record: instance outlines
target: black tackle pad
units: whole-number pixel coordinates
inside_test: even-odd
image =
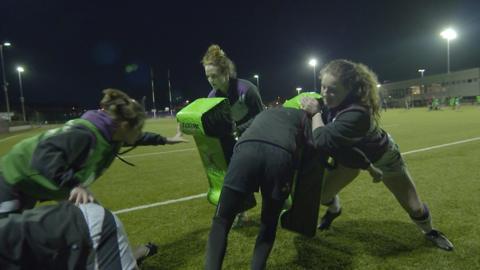
[[[295,177],[292,192],[292,205],[290,209],[284,211],[281,215],[280,220],[281,226],[285,229],[301,234],[308,237],[314,237],[316,233],[319,213],[319,209],[322,189],[325,166],[324,167],[326,157],[322,154],[310,148],[308,148],[303,151],[300,165]]]

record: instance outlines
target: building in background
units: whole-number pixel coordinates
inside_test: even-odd
[[[380,86],[380,94],[382,99],[385,100],[389,107],[406,107],[406,104],[411,107],[422,106],[428,106],[433,99],[438,99],[445,102],[451,97],[462,97],[462,102],[466,103],[470,102],[474,103],[476,100],[476,96],[480,96],[480,68],[472,68],[448,73],[425,76],[414,79],[406,80],[402,81],[385,83]]]

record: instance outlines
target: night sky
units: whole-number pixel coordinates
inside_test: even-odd
[[[10,41],[14,46],[4,49],[11,104],[18,111],[19,95],[16,67],[19,63],[26,68],[23,78],[26,104],[35,108],[36,104],[71,105],[95,108],[101,96],[101,89],[112,87],[122,89],[135,98],[147,97],[147,108],[151,109],[150,66],[154,69],[158,109],[168,106],[167,70],[170,69],[173,94],[178,101],[206,96],[210,89],[200,61],[208,46],[213,43],[219,44],[236,64],[239,77],[255,81],[252,74],[259,74],[262,97],[266,103],[278,96],[291,97],[298,86],[308,89],[313,89],[313,70],[307,63],[310,57],[316,57],[321,65],[335,58],[344,58],[365,63],[377,73],[381,81],[395,81],[419,76],[417,69],[426,68],[425,75],[446,72],[446,42],[438,34],[449,25],[458,31],[458,38],[451,42],[451,70],[480,67],[480,1],[281,1],[126,1],[68,1],[0,0],[0,41]],[[3,90],[0,94],[0,110],[5,110]]]

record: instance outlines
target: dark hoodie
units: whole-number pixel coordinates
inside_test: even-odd
[[[376,126],[372,118],[369,108],[360,105],[356,105],[356,100],[349,94],[344,101],[337,108],[323,108],[322,117],[325,126],[314,129],[313,134],[315,145],[335,158],[338,162],[347,167],[364,169],[368,168],[371,163],[377,162],[387,150],[388,146],[388,136],[386,132]]]
[[[230,79],[229,84],[229,88],[226,95],[216,89],[212,89],[208,96],[209,97],[223,97],[228,99],[231,106],[231,112],[232,118],[235,122],[237,131],[240,135],[249,127],[252,122],[254,117],[265,109],[264,108],[260,95],[256,86],[247,80],[239,79]]]
[[[69,203],[61,203],[54,205],[42,206],[34,209],[25,211],[21,214],[11,214],[6,218],[0,219],[0,264],[0,269],[5,270],[55,269],[75,270],[82,269],[86,269],[87,263],[87,259],[92,248],[88,227],[80,209]]]

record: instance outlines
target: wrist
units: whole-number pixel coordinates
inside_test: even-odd
[[[313,115],[311,119],[312,123],[312,130],[314,130],[316,129],[324,126],[324,124],[320,113],[317,113]]]
[[[321,114],[318,112],[315,113],[310,116],[312,119],[312,120],[315,119],[321,119]]]

